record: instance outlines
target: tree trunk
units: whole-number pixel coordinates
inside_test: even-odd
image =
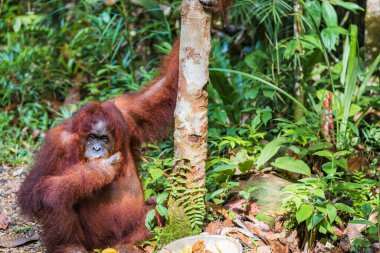
[[[379,38],[380,28],[380,0],[367,0],[366,6],[365,29],[365,62],[368,67],[377,56],[380,52],[380,42]]]
[[[205,13],[202,6],[198,0],[184,0],[182,4],[181,36],[180,41],[179,68],[179,87],[176,108],[174,113],[175,119],[174,146],[176,164],[174,170],[174,174],[178,181],[174,179],[170,203],[176,207],[169,206],[169,216],[173,214],[173,210],[183,210],[184,214],[189,220],[193,231],[198,231],[202,228],[205,211],[204,197],[206,192],[205,187],[205,163],[207,156],[207,139],[208,131],[207,127],[208,121],[207,114],[208,96],[206,87],[209,77],[208,69],[209,61],[209,53],[211,48],[210,35],[211,18],[209,14]],[[181,180],[178,180],[182,175],[186,175]],[[182,190],[176,190],[183,187]]]
[[[294,57],[294,82],[295,80],[294,86],[294,90],[296,95],[296,99],[302,104],[304,104],[304,100],[303,79],[303,69],[301,63],[301,57],[297,52]],[[302,22],[301,18],[303,14],[302,6],[298,0],[294,1],[294,17],[293,22],[294,20],[293,28],[294,36],[299,44],[302,31]],[[299,120],[304,116],[302,108],[298,104],[294,104],[294,114],[296,120]]]

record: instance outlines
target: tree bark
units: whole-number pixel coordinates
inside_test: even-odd
[[[180,40],[179,71],[179,82],[176,108],[174,114],[175,119],[174,148],[176,163],[174,173],[179,174],[180,170],[186,167],[186,181],[185,185],[187,193],[194,192],[188,196],[198,196],[197,203],[204,207],[205,167],[205,163],[207,156],[207,141],[208,131],[207,127],[208,123],[207,113],[208,97],[206,87],[209,77],[208,67],[209,63],[209,54],[211,47],[210,36],[211,18],[209,14],[205,13],[202,6],[198,0],[184,0],[182,4],[181,36]],[[201,221],[198,214],[197,219],[198,226]],[[193,222],[191,215],[189,219]],[[194,189],[201,189],[200,191]]]
[[[192,170],[189,176],[188,185],[190,189],[194,185],[201,186],[205,185],[205,163],[207,156],[207,123],[208,125],[207,112],[208,96],[206,86],[209,76],[208,70],[209,58],[209,54],[211,46],[210,41],[210,16],[204,12],[202,7],[198,0],[184,0],[182,6],[181,36],[180,49],[179,87],[176,108],[174,113],[175,118],[174,146],[176,159],[187,160]]]
[[[380,52],[380,42],[379,38],[380,28],[380,0],[367,0],[366,6],[365,29],[365,62],[368,67],[377,56]]]
[[[296,99],[302,104],[304,104],[303,78],[303,69],[301,63],[301,58],[299,54],[300,53],[296,53],[294,59],[294,82],[295,80],[294,86],[294,90],[296,95]],[[302,5],[300,4],[299,0],[295,0],[297,1],[294,1],[294,17],[293,22],[294,20],[293,28],[294,36],[298,42],[296,43],[300,43],[300,38],[302,31],[302,22],[301,17],[303,13]],[[294,107],[295,113],[294,111],[295,119],[299,120],[304,116],[302,108],[297,104],[295,104]]]

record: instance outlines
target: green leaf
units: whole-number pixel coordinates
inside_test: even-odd
[[[252,100],[256,98],[259,92],[259,86],[255,86],[255,87],[248,89],[244,94],[244,98],[248,99],[252,99]]]
[[[313,211],[313,207],[309,204],[305,204],[305,203],[300,206],[301,207],[297,210],[296,215],[296,219],[299,224],[304,221],[310,217],[311,217]]]
[[[324,29],[325,30],[330,31],[336,34],[346,35],[349,36],[350,34],[350,32],[348,30],[343,28],[339,26],[330,26]]]
[[[325,149],[333,146],[332,145],[331,143],[323,142],[315,142],[317,143],[311,144],[313,146],[308,147],[307,150],[310,151],[315,151]]]
[[[156,193],[155,192],[153,189],[147,188],[149,189],[145,189],[144,192],[144,199],[146,200],[151,196]]]
[[[343,223],[339,216],[336,216],[335,220],[339,225],[343,224]]]
[[[163,204],[163,203],[167,198],[169,194],[168,192],[164,192],[160,194],[157,196],[157,204]]]
[[[292,157],[280,157],[276,159],[275,162],[271,163],[271,165],[283,170],[297,173],[309,176],[311,175],[309,166],[304,162],[301,160],[296,159]]]
[[[362,108],[356,104],[351,104],[351,106],[348,113],[348,117],[352,117],[354,116],[362,110]],[[342,119],[343,117],[344,112],[344,108],[342,106],[337,114],[337,119]]]
[[[245,191],[239,191],[239,195],[244,198],[244,199],[249,200],[250,194],[249,192]]]
[[[322,180],[319,178],[302,178],[304,179],[300,179],[299,181],[304,183],[308,185],[311,185],[321,188],[325,187],[326,183]]]
[[[328,50],[329,51],[334,50],[335,48],[335,46],[339,40],[339,34],[334,31],[327,28],[326,28],[322,30],[321,33],[322,40],[324,44]]]
[[[152,168],[154,169],[150,169],[149,172],[151,176],[153,181],[155,181],[159,178],[164,174],[164,171],[160,169],[158,169]]]
[[[317,189],[313,192],[313,196],[314,195],[323,199],[325,199],[325,195],[323,190],[321,189]]]
[[[211,193],[206,195],[207,200],[212,199],[221,194],[226,190],[224,188],[220,188],[222,189],[219,189]]]
[[[335,206],[329,204],[328,206],[327,204],[327,208],[328,212],[327,215],[329,219],[330,223],[334,222],[335,219],[337,215],[337,211],[335,207]]]
[[[301,198],[294,196],[293,198],[293,202],[295,203],[297,210],[299,208],[302,203],[302,202]]]
[[[340,0],[333,0],[332,2],[339,6],[343,7],[344,8],[352,11],[356,13],[356,11],[360,10],[361,11],[365,10],[358,5],[358,4],[351,2],[344,1]]]
[[[316,24],[316,27],[318,27],[320,26],[321,18],[321,6],[320,1],[305,1],[305,7],[306,7],[308,11],[304,14],[310,18],[309,16],[311,15]]]
[[[299,47],[300,46],[298,41],[294,39],[292,39],[286,43],[286,46],[283,54],[285,59],[290,59],[295,56],[294,55],[296,51],[297,47]]]
[[[322,165],[322,170],[328,175],[330,175],[335,174],[335,173],[337,169],[337,168],[336,164],[335,164],[331,162],[328,162]]]
[[[224,200],[217,198],[213,198],[212,201],[216,204],[221,204],[225,201]]]
[[[333,6],[328,2],[324,1],[322,4],[322,15],[325,22],[327,26],[337,26],[338,24],[338,19],[337,14]]]
[[[335,160],[336,164],[341,167],[345,169],[347,169],[347,159],[343,158]]]
[[[352,208],[342,203],[335,203],[334,206],[338,209],[347,213],[355,213],[355,210]]]
[[[225,125],[227,124],[227,114],[224,110],[220,110],[214,115],[216,119],[220,122]]]
[[[350,154],[351,154],[351,152],[346,150],[341,150],[343,151],[336,152],[334,155],[334,157],[343,156]]]
[[[350,43],[349,48],[350,50],[348,58],[347,67],[347,71],[345,80],[344,91],[342,106],[344,109],[342,118],[338,134],[345,137],[347,128],[350,109],[351,107],[354,91],[356,89],[356,85],[359,71],[359,65],[357,55],[357,46],[358,42],[357,39],[358,33],[358,29],[356,25],[351,24],[349,28],[350,32]]]
[[[162,205],[156,205],[156,209],[159,214],[167,219],[168,219],[168,212],[167,208]]]
[[[155,210],[153,209],[149,211],[148,211],[146,215],[145,224],[145,226],[149,229],[147,230],[151,230],[152,229],[151,224],[153,220],[154,222],[155,216]]]
[[[13,28],[16,33],[19,32],[20,29],[22,25],[21,18],[19,17],[18,16],[15,20],[13,27]]]
[[[249,156],[246,149],[243,148],[237,152],[235,156],[232,156],[230,160],[232,164],[237,164],[239,168],[240,172],[244,173],[253,168],[254,162]]]
[[[322,214],[316,214],[318,215],[313,215],[311,219],[311,221],[308,226],[307,228],[309,231],[322,221],[324,217]]]
[[[272,119],[272,115],[271,111],[265,111],[264,113],[263,111],[261,118],[263,122],[265,125]]]
[[[219,165],[215,167],[217,168],[213,169],[213,172],[220,172],[224,171],[233,170],[235,173],[235,171],[238,166],[235,164],[221,164],[223,165]]]
[[[320,156],[323,157],[330,159],[334,158],[333,157],[333,153],[329,151],[325,150],[321,150],[323,151],[318,151],[313,154],[314,155]]]
[[[247,66],[253,70],[253,72],[259,72],[265,65],[267,58],[268,60],[268,56],[264,51],[258,50],[254,50],[253,52],[249,54],[245,57],[244,61],[247,65]]]
[[[334,228],[332,224],[325,220],[324,219],[323,223],[328,232],[331,232],[329,233],[334,234]]]
[[[247,160],[238,164],[239,168],[239,170],[243,173],[245,173],[249,171],[253,168],[254,162],[253,160]]]
[[[349,190],[358,189],[362,188],[362,185],[358,183],[345,182],[345,183],[340,184],[335,187],[336,190],[342,191]]]
[[[323,234],[326,234],[327,233],[327,229],[322,225],[320,226],[319,227],[318,231]]]
[[[261,153],[256,162],[256,165],[258,168],[262,166],[276,154],[281,146],[285,141],[283,138],[277,138],[268,143],[264,148]]]
[[[369,67],[369,68],[362,83],[360,87],[357,95],[356,100],[359,101],[364,91],[367,86],[367,85],[373,74],[378,68],[377,68],[380,63],[380,53],[376,58],[371,64]],[[357,125],[359,122],[358,120]]]
[[[318,207],[316,207],[318,211],[319,211],[325,215],[327,215],[328,211],[326,208],[317,206]]]
[[[361,224],[366,225],[372,227],[376,227],[378,226],[374,223],[368,220],[353,220],[348,223],[355,224]]]

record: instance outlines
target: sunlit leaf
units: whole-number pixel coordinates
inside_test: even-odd
[[[306,163],[301,160],[296,159],[292,157],[280,157],[275,160],[275,162],[272,162],[271,165],[283,170],[284,170],[301,174],[309,176],[311,175],[310,169],[308,165]]]
[[[342,203],[335,203],[334,206],[338,209],[345,212],[350,213],[355,213],[355,210],[352,208]]]
[[[298,210],[297,209],[296,216],[297,222],[300,223],[304,221],[310,217],[311,217],[313,210],[312,206],[309,204],[304,204],[306,203],[302,204]]]
[[[325,1],[323,1],[322,6],[322,15],[325,22],[327,26],[337,26],[338,24],[338,19],[337,14],[334,8],[329,2]]]
[[[259,168],[272,158],[278,151],[281,146],[285,141],[285,139],[281,138],[277,138],[267,144],[261,152],[261,153],[256,162],[256,166]]]
[[[167,208],[162,205],[156,205],[156,209],[159,214],[167,219],[168,219],[168,215],[169,216]]]

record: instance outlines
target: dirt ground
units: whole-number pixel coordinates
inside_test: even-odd
[[[21,210],[16,203],[16,194],[25,175],[25,169],[16,169],[14,170],[10,169],[0,168],[0,215],[8,218],[9,223],[6,229],[2,229],[0,225],[0,243],[3,237],[11,234],[15,234],[15,232],[22,232],[31,229],[39,231],[38,226],[33,222],[29,221],[26,217],[21,214]],[[34,241],[19,247],[11,248],[4,248],[0,247],[0,252],[13,253],[39,253],[46,252],[40,241]],[[0,224],[1,226],[1,219]]]

